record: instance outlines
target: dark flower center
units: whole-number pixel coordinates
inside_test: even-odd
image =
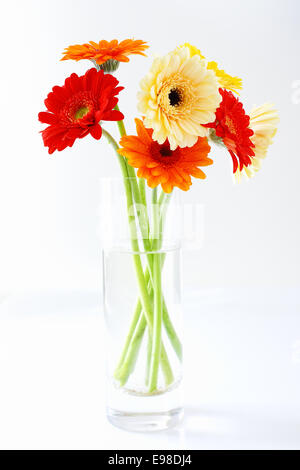
[[[173,151],[170,149],[170,145],[168,141],[162,144],[158,144],[157,142],[153,141],[151,144],[150,148],[150,152],[153,159],[161,163],[165,167],[174,165],[180,158],[181,154],[179,148]]]
[[[160,153],[162,157],[168,157],[172,156],[172,152],[173,153],[170,148],[169,143],[165,144],[163,144],[160,148]]]
[[[168,95],[169,101],[171,106],[177,106],[181,103],[182,99],[182,96],[180,91],[178,88],[174,88],[172,89],[171,89]]]

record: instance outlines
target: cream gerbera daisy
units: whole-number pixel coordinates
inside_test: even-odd
[[[251,165],[243,168],[242,171],[236,170],[235,177],[236,181],[240,181],[242,176],[253,177],[257,171],[261,168],[262,161],[266,156],[269,146],[273,143],[273,139],[277,131],[277,125],[279,121],[278,112],[274,109],[274,105],[270,103],[267,103],[253,109],[250,114],[250,122],[249,127],[254,131],[254,135],[250,137],[255,147],[254,149],[255,155],[252,159]]]
[[[199,137],[205,137],[209,131],[201,125],[214,121],[215,117],[215,112],[221,100],[221,96],[218,90],[219,84],[213,71],[207,70],[207,62],[198,55],[191,56],[188,48],[184,47],[171,52],[163,57],[155,58],[149,72],[141,82],[141,90],[138,94],[138,109],[144,116],[144,123],[145,127],[154,129],[152,138],[162,145],[168,137],[171,150],[175,150],[177,146],[184,147],[192,147]]]
[[[214,71],[219,82],[221,88],[224,88],[238,94],[238,90],[242,90],[242,79],[238,77],[234,77],[228,74],[223,70],[219,69],[218,64],[214,61],[209,61],[207,64],[207,69]],[[188,43],[186,43],[178,48],[186,47],[189,49],[191,57],[195,55],[199,55],[202,59],[206,58],[202,55],[201,51],[194,46]]]

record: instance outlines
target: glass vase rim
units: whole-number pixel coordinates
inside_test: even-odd
[[[103,253],[107,252],[111,253],[113,252],[122,254],[139,255],[144,255],[163,254],[179,252],[183,249],[182,248],[181,243],[178,243],[178,244],[166,247],[166,248],[162,247],[161,249],[157,250],[149,250],[149,251],[141,249],[142,250],[133,250],[124,246],[125,247],[119,246],[109,245],[105,246],[105,244],[102,248]]]

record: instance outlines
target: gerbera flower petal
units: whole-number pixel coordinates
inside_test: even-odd
[[[237,77],[233,77],[225,72],[225,71],[218,68],[218,64],[214,61],[207,62],[207,70],[213,70],[218,80],[220,87],[227,89],[234,92],[238,94],[237,90],[242,89],[242,79]],[[188,48],[191,57],[198,55],[201,59],[205,59],[200,50],[194,46],[188,43],[186,43],[181,46],[177,49],[184,48]]]
[[[162,190],[166,193],[171,193],[174,187],[170,182],[165,182],[161,184],[162,188]]]
[[[253,109],[250,114],[250,123],[249,125],[253,132],[253,134],[250,138],[254,145],[254,155],[251,159],[251,163],[240,171],[235,172],[235,177],[236,181],[240,181],[241,177],[245,176],[249,178],[253,177],[262,165],[262,160],[266,157],[269,146],[273,143],[273,139],[276,133],[279,120],[278,113],[274,107],[274,105],[270,103],[266,103]]]
[[[97,140],[101,139],[102,131],[99,121],[116,121],[124,119],[123,113],[113,109],[119,100],[115,97],[123,87],[117,87],[118,83],[115,77],[93,68],[87,71],[85,75],[81,76],[73,74],[65,80],[65,84],[61,87],[56,85],[49,94],[45,102],[48,111],[39,113],[39,120],[44,123],[49,125],[42,133],[44,144],[49,149],[49,153],[53,153],[56,150],[60,151],[73,144],[77,138],[82,138],[89,134]]]
[[[112,121],[122,121],[124,118],[124,114],[121,112],[117,110],[110,110],[108,111],[103,113],[101,120]]]
[[[151,143],[152,141],[152,133],[153,133],[151,129],[146,129],[143,124],[141,120],[137,119],[135,119],[136,128],[138,136],[145,144],[146,145]]]
[[[238,94],[237,90],[241,90],[242,88],[242,79],[238,77],[234,77],[228,74],[223,70],[219,69],[217,63],[213,61],[207,63],[207,68],[214,71],[218,79],[219,83],[221,87],[234,92]]]
[[[121,138],[120,145],[119,154],[127,158],[129,164],[138,169],[137,174],[140,178],[145,178],[149,186],[153,188],[161,184],[163,191],[168,193],[172,191],[175,186],[183,190],[188,190],[192,183],[191,176],[204,179],[205,175],[198,167],[209,165],[213,163],[211,159],[207,158],[210,148],[206,137],[203,138],[199,137],[193,147],[177,148],[173,151],[168,140],[161,144],[151,138],[152,130],[146,128],[142,120],[136,119],[137,136],[125,136]]]
[[[101,138],[102,134],[102,129],[100,125],[98,123],[90,128],[90,134],[97,140],[99,140]]]
[[[122,142],[124,149],[126,149],[146,155],[148,151],[149,143],[144,141],[140,136],[126,136],[122,137]]]
[[[200,169],[198,168],[194,168],[190,170],[190,174],[194,177],[202,179],[205,179],[206,177],[205,173]]]
[[[57,124],[58,120],[58,117],[55,115],[51,113],[47,112],[40,112],[38,115],[39,121],[43,123],[50,124]]]
[[[62,60],[73,60],[78,61],[84,59],[94,60],[99,66],[110,60],[114,60],[118,62],[129,62],[129,55],[137,54],[145,56],[144,52],[149,46],[143,40],[135,40],[127,39],[120,42],[115,39],[110,42],[103,40],[98,43],[92,41],[81,45],[72,45],[66,48],[63,54]]]

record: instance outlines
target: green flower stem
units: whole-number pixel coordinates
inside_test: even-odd
[[[146,193],[145,183],[146,183],[144,178],[139,178],[139,185],[140,197],[144,213],[144,217],[148,238],[150,238],[150,226],[148,216],[147,200]],[[150,370],[151,357],[152,349],[152,337],[148,328],[147,347],[147,357],[146,366],[145,379],[145,383],[147,387],[149,386]],[[152,284],[149,284],[149,294],[153,302],[153,295]],[[147,268],[145,273],[145,277],[149,279],[149,269]],[[137,343],[136,347],[137,353],[141,346]],[[144,334],[144,330],[141,333],[142,337]],[[148,263],[149,266],[149,260]],[[132,368],[129,369],[132,370]]]
[[[144,249],[147,255],[147,262],[150,269],[150,277],[152,278],[153,261],[153,257],[151,253],[152,248],[151,243],[149,237],[149,221],[147,216],[146,207],[141,197],[140,193],[139,186],[136,179],[136,175],[133,167],[129,165],[126,160],[127,169],[131,184],[135,203],[136,203],[136,210],[138,218]]]
[[[145,179],[141,178],[139,178],[139,186],[140,200],[142,207],[142,215],[143,219],[142,224],[142,234],[143,232],[145,238],[150,239],[150,226],[148,216],[147,200],[146,196]]]
[[[153,256],[153,280],[154,302],[154,319],[153,326],[152,345],[149,380],[149,391],[153,392],[157,387],[158,374],[160,357],[161,345],[162,308],[161,276],[161,254],[156,252]],[[157,188],[154,188],[152,192],[153,222],[153,232],[154,237],[153,246],[155,252],[159,246],[159,240],[160,236],[159,231],[161,226],[160,223],[160,219],[158,211],[157,196]]]
[[[179,360],[181,363],[183,356],[182,349],[182,345],[180,340],[173,325],[166,306],[165,301],[163,298],[163,323],[168,337]]]
[[[132,333],[135,329],[139,319],[139,316],[143,317],[141,302],[138,300],[135,310],[134,316],[122,353],[118,366],[115,372],[115,377],[120,378],[122,382],[126,382],[130,373],[133,369],[131,364],[134,360],[134,358],[137,354],[141,343],[137,340],[144,334],[146,324],[140,323],[134,336]],[[163,321],[166,332],[171,343],[180,361],[182,360],[182,346],[180,341],[171,321],[164,298],[163,298]],[[160,217],[161,223],[161,233],[163,233],[163,225],[165,220],[165,216],[168,204],[170,200],[170,195],[162,193],[159,200],[159,206],[164,205],[162,208]],[[148,267],[145,272],[145,279],[148,283],[150,278]],[[152,300],[153,296],[153,292],[152,285],[149,283],[149,294]],[[161,263],[161,271],[165,262],[166,254],[163,253]],[[126,363],[124,362],[126,357]]]
[[[135,330],[128,348],[126,356],[120,369],[115,372],[115,377],[119,382],[122,387],[126,383],[128,378],[134,367],[143,336],[147,325],[149,330],[149,334],[152,339],[153,335],[153,319],[151,316],[150,318],[146,315],[140,315]],[[167,386],[173,383],[174,377],[165,348],[163,344],[161,344],[160,358],[159,357],[166,384]]]
[[[142,307],[144,311],[150,332],[153,332],[153,318],[151,300],[148,294],[147,284],[145,280],[143,268],[139,252],[139,246],[137,236],[137,231],[134,214],[132,215],[130,211],[133,205],[133,201],[131,187],[128,177],[127,166],[123,157],[117,153],[118,145],[110,134],[103,129],[103,133],[113,147],[116,151],[124,179],[124,184],[126,193],[128,216],[130,231],[132,249],[134,253],[133,258],[137,279],[139,286],[140,296]],[[172,371],[169,362],[167,354],[163,346],[161,349],[161,363],[163,372],[165,376],[166,383],[170,384],[174,380]]]
[[[133,335],[127,351],[127,354],[121,368],[115,372],[114,376],[119,382],[121,386],[125,385],[130,375],[134,368],[143,337],[147,326],[147,320],[143,314],[139,316],[137,327]],[[152,343],[152,334],[150,328],[148,329],[149,333],[150,340]],[[172,375],[172,370],[169,377],[167,382],[172,383],[173,379],[170,382]]]
[[[141,343],[142,342],[138,340],[143,337],[147,323],[141,321],[144,317],[140,300],[138,300],[133,320],[124,346],[119,364],[115,372],[115,378],[119,380],[122,385],[125,384],[129,376],[133,369],[133,365],[138,354]],[[163,319],[165,330],[180,361],[182,360],[182,346],[169,316],[164,299],[163,300]],[[150,288],[149,295],[153,298],[152,284],[148,283]],[[145,275],[145,280],[151,280],[147,269]],[[162,253],[162,269],[166,255]],[[150,372],[150,360],[148,366]],[[133,330],[135,334],[132,334]]]
[[[144,334],[147,323],[145,317],[143,313],[142,305],[140,299],[138,299],[130,329],[126,338],[125,344],[123,348],[120,360],[114,374],[115,378],[120,381],[121,386],[125,384],[132,370],[141,344],[140,338],[142,339]],[[153,293],[151,293],[152,285],[149,281],[150,281],[150,277],[148,268],[145,273],[145,281],[148,283],[149,293],[152,302],[153,299]],[[149,331],[149,335],[151,338],[150,331]]]
[[[147,387],[149,386],[150,372],[150,368],[152,349],[152,338],[148,329],[147,347],[147,358],[146,367],[145,382]]]
[[[120,377],[117,378],[119,382],[120,386],[124,386],[127,381],[129,376],[133,370],[135,366],[137,360],[138,354],[143,338],[145,330],[147,325],[147,321],[144,315],[141,315],[138,320],[137,328],[134,334],[134,343],[135,347],[131,350],[129,347],[130,355],[130,362],[128,362],[126,358],[120,372]],[[152,333],[150,333],[150,328],[148,328],[150,343],[152,337]],[[168,371],[167,377],[169,377],[169,372]],[[172,375],[170,377],[168,380],[171,380]]]
[[[133,167],[128,164],[126,159],[124,159],[127,170],[128,176],[130,179],[134,200],[137,206],[137,214],[142,237],[143,243],[144,248],[147,254],[147,259],[148,265],[150,269],[150,276],[152,276],[152,265],[153,261],[151,252],[151,246],[149,238],[149,222],[147,218],[146,206],[143,202],[143,196],[141,196],[139,185],[138,185],[135,171]],[[117,123],[121,137],[126,136],[126,131],[124,121],[118,121]],[[120,111],[118,104],[115,107],[116,110]],[[144,207],[144,210],[141,208]]]
[[[136,305],[131,323],[130,328],[128,332],[118,365],[117,366],[114,374],[115,378],[119,378],[119,371],[120,371],[122,367],[129,349],[129,347],[132,341],[133,337],[135,331],[140,318],[144,317],[144,315],[141,315],[142,311],[142,305],[139,297]],[[147,279],[145,274],[145,281]]]
[[[145,185],[145,179],[143,178],[139,178],[139,186],[141,198],[142,204],[147,208],[146,192]]]
[[[128,196],[128,190],[130,189],[128,186],[128,175],[127,166],[124,159],[118,152],[118,148],[119,148],[116,142],[109,132],[107,132],[103,127],[102,129],[102,134],[103,134],[114,149],[117,155],[123,178],[124,176],[124,182],[125,186],[126,196]]]
[[[152,392],[157,388],[158,373],[159,367],[161,348],[161,341],[162,319],[162,303],[161,280],[161,258],[159,253],[154,255],[153,271],[154,281],[153,285],[154,289],[154,319],[153,326],[152,347],[150,367],[149,382],[149,391]]]
[[[122,121],[117,121],[117,123],[121,137],[125,135],[126,135],[126,131],[123,119]],[[120,111],[118,104],[117,104],[114,109],[118,111]]]
[[[164,297],[162,297],[163,301],[163,321],[166,332],[173,347],[180,361],[182,361],[182,346],[178,336],[170,318],[167,307],[165,302]],[[159,199],[160,215],[160,230],[161,236],[160,240],[159,249],[161,249],[162,245],[162,235],[164,231],[164,226],[166,218],[166,212],[171,198],[171,194],[167,194],[162,192]],[[161,270],[163,269],[164,261],[165,263],[166,253],[161,254]]]
[[[137,211],[138,219],[143,241],[144,248],[147,254],[148,271],[153,285],[152,273],[153,267],[153,255],[149,251],[153,250],[149,238],[149,221],[147,217],[147,207],[145,189],[145,179],[140,179],[138,185],[134,168],[127,164],[126,158],[122,160],[125,161],[128,176],[130,179],[133,196],[136,203],[139,207],[143,206],[144,210],[140,211],[138,207]],[[170,319],[164,299],[163,300],[163,319],[167,334],[178,356],[181,361],[182,355],[182,349],[180,341]],[[120,360],[115,374],[118,375],[118,371],[126,355],[126,352],[130,343],[130,337],[137,325],[139,317],[139,310],[143,315],[141,302],[139,301],[136,307],[129,333],[127,336]],[[163,205],[163,210],[166,210],[170,198],[170,194],[166,196],[164,192],[162,192],[159,200],[159,204],[161,207],[166,197],[166,204]],[[123,121],[118,121],[117,125],[121,136],[126,135],[126,130]],[[159,229],[161,234],[163,231],[162,224],[164,223],[165,217],[165,212],[162,211]],[[112,143],[117,151],[118,147],[114,139]],[[153,298],[153,292],[150,288],[150,297]],[[119,110],[118,104],[114,109]]]

